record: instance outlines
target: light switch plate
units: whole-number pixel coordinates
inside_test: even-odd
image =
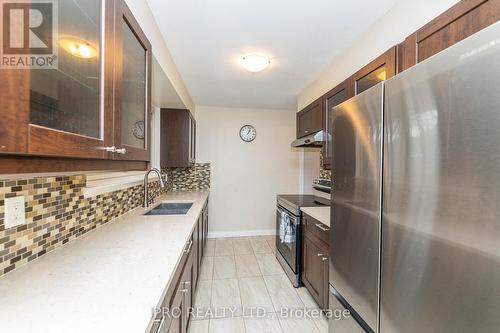
[[[17,197],[5,198],[5,210],[4,223],[6,229],[14,227],[25,224],[25,200],[24,196],[15,196]]]

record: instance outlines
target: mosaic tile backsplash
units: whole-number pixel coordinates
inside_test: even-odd
[[[321,151],[320,154],[320,166],[319,175],[321,179],[327,179],[331,180],[331,170],[327,170],[323,168],[323,155]]]
[[[83,191],[86,185],[86,175],[74,175],[72,176],[62,176],[40,177],[26,179],[0,180],[0,276],[7,273],[104,224],[142,205],[143,197],[143,184],[89,198],[84,198]],[[210,188],[210,163],[203,164],[199,163],[187,168],[173,168],[164,170],[168,177],[167,190],[194,190]],[[4,199],[21,195],[25,196],[26,225],[5,229],[4,220]],[[151,197],[156,197],[162,193],[158,181],[149,183]]]
[[[174,190],[201,190],[210,188],[210,163],[197,163],[192,166],[185,168],[168,168],[161,170],[168,175],[168,187]]]

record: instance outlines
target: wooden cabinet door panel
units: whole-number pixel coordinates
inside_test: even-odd
[[[322,97],[321,97],[315,101],[299,112],[298,112],[296,117],[297,125],[297,139],[314,133],[323,129],[324,121],[324,115],[322,103]]]
[[[200,244],[199,229],[200,231],[199,218],[193,233],[193,237],[192,256],[192,291],[196,290],[197,283],[200,270],[200,261],[201,257]]]
[[[303,281],[309,291],[320,307],[324,309],[325,305],[324,301],[325,297],[324,294],[328,292],[327,288],[328,282],[328,272],[325,276],[325,265],[324,262],[328,261],[322,259],[328,255],[328,250],[317,245],[317,243],[311,238],[306,235],[304,236],[303,253]],[[327,264],[326,267],[328,269]]]
[[[182,319],[182,315],[179,316],[179,313],[182,312],[183,306],[184,306],[183,301],[184,296],[182,291],[179,285],[170,303],[171,305],[169,309],[171,311],[173,311],[171,317],[167,319],[170,325],[164,325],[164,329],[160,330],[160,333],[186,333],[183,330]]]
[[[187,260],[182,277],[181,281],[181,285],[184,299],[183,300],[182,328],[182,332],[187,332],[188,327],[191,316],[191,312],[187,310],[192,307],[194,294],[194,288],[193,290],[194,283],[195,249],[196,248],[192,247]]]
[[[351,77],[354,91],[355,96],[356,95],[389,78],[396,74],[397,57],[396,52],[397,47],[394,46],[362,68]]]
[[[150,161],[150,120],[151,98],[151,69],[152,57],[151,44],[123,0],[116,0],[115,11],[115,71],[114,89],[115,93],[114,114],[114,141],[118,151],[114,157],[121,160],[133,160]]]
[[[30,88],[29,77],[29,71],[20,69],[1,69],[2,73],[0,81],[0,153],[17,154],[23,154],[27,152],[28,147],[29,104],[30,106],[29,95]]]
[[[160,162],[162,167],[189,167],[195,162],[196,148],[196,123],[190,111],[186,109],[179,109],[161,108],[160,153]]]
[[[403,69],[407,69],[454,44],[468,37],[486,27],[500,20],[500,0],[462,0],[430,22],[416,32],[406,38],[403,45]]]
[[[203,212],[202,212],[198,219],[197,236],[198,240],[197,241],[197,252],[198,250],[197,262],[198,272],[202,271],[201,270],[201,268],[203,253],[203,225]]]
[[[204,241],[203,237],[204,233],[203,228],[204,230],[203,215],[203,209],[198,219],[198,228],[199,236],[198,247],[200,266],[200,270],[201,268],[201,261],[203,257],[204,253]]]
[[[331,151],[332,147],[331,143],[332,133],[331,127],[332,121],[332,114],[333,116],[332,108],[351,98],[354,94],[351,83],[349,78],[338,85],[323,96],[323,102],[325,110],[325,127],[324,127],[326,136],[324,145],[322,149],[323,161],[323,166],[325,169],[330,170],[332,161]]]
[[[206,245],[208,237],[209,223],[209,216],[208,201],[207,201],[204,212],[204,239],[205,245]]]
[[[189,112],[189,163],[191,164],[195,163],[196,159],[196,122],[194,118],[191,113],[191,112],[187,111]]]
[[[58,18],[60,28],[70,26],[74,29],[79,29],[86,40],[60,34],[58,58],[58,68],[13,70],[1,70],[7,75],[2,75],[0,94],[0,114],[2,121],[0,128],[0,152],[38,156],[86,158],[100,159],[113,157],[102,148],[112,145],[113,137],[112,118],[112,76],[108,75],[109,63],[112,59],[112,48],[103,53],[101,45],[108,46],[113,37],[113,0],[92,0],[82,7],[71,1],[60,2],[59,11],[69,14]],[[80,53],[82,43],[86,45],[87,53]],[[74,47],[64,47],[70,44]]]
[[[328,256],[329,252],[329,248],[325,248],[326,252],[325,255],[321,257],[322,264],[323,266],[322,271],[323,275],[322,282],[323,286],[322,295],[322,303],[319,304],[322,309],[326,309],[329,303],[329,258]]]

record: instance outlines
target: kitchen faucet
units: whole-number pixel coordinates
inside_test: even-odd
[[[143,207],[145,208],[149,207],[149,203],[150,199],[148,191],[148,181],[149,175],[151,172],[155,172],[158,176],[160,183],[160,188],[163,189],[166,187],[164,180],[160,171],[156,168],[152,168],[147,171],[146,172],[144,178],[144,198]]]

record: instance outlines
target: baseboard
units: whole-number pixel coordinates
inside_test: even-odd
[[[239,237],[260,236],[276,235],[276,230],[274,229],[262,229],[260,230],[244,230],[240,231],[218,232],[209,232],[208,234],[208,238],[222,238]]]

